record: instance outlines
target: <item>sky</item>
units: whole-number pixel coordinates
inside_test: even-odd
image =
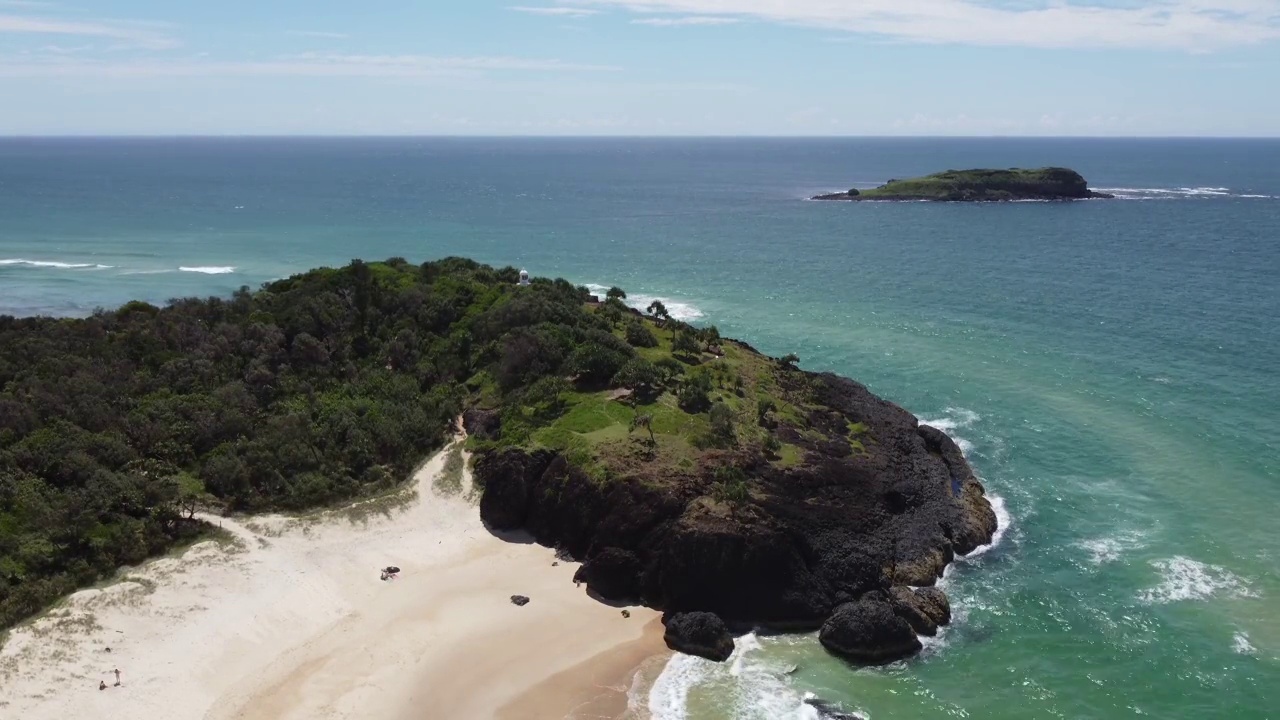
[[[1280,0],[507,0],[218,0],[0,0],[0,135],[739,135],[1264,136],[1280,136]]]

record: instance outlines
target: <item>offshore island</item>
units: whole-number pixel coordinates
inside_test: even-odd
[[[1057,201],[1089,199],[1112,199],[1113,195],[1091,190],[1086,180],[1077,172],[1066,168],[1050,167],[1037,169],[988,169],[952,170],[912,179],[894,179],[877,188],[860,190],[855,188],[844,192],[815,196],[812,200],[880,201],[933,201],[946,202]]]
[[[126,688],[150,698],[141,717],[308,717],[321,710],[387,718],[425,701],[449,716],[553,717],[566,702],[581,708],[659,644],[715,660],[728,658],[739,630],[813,631],[829,651],[856,663],[883,663],[911,655],[951,617],[947,596],[933,585],[953,559],[991,541],[998,522],[982,486],[953,440],[848,378],[801,370],[794,355],[778,358],[670,317],[661,301],[633,310],[620,288],[598,298],[582,287],[454,258],[418,265],[395,259],[314,270],[224,298],[174,300],[164,307],[136,302],[82,319],[0,318],[0,627],[12,627],[0,663],[23,717],[66,716],[111,706],[112,692],[60,692],[58,682],[94,680],[104,667],[124,666]]]

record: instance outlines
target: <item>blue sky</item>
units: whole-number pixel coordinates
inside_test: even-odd
[[[1280,0],[510,0],[363,0],[219,0],[0,0],[0,134],[857,135],[1280,135]]]

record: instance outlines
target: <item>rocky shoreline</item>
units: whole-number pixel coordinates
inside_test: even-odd
[[[921,649],[916,634],[931,634],[951,620],[946,594],[933,586],[952,559],[991,541],[998,522],[982,487],[957,445],[942,431],[919,423],[911,413],[870,393],[864,386],[839,376],[793,370],[778,377],[793,395],[803,395],[819,407],[799,426],[781,425],[778,435],[804,448],[802,461],[787,468],[745,452],[725,452],[721,463],[743,469],[745,494],[732,500],[717,492],[717,478],[699,469],[648,468],[642,463],[624,464],[607,484],[583,473],[556,451],[506,448],[477,454],[474,474],[484,490],[480,505],[481,517],[492,530],[527,530],[540,543],[584,561],[576,579],[608,601],[635,601],[665,612],[666,642],[675,649],[722,661],[732,649],[731,631],[760,627],[778,631],[819,631],[827,650],[857,663],[880,663],[907,657]],[[469,414],[467,431],[482,437],[488,430],[482,414]]]

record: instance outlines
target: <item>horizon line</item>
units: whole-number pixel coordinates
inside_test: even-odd
[[[62,133],[46,134],[21,133],[17,134],[0,134],[0,141],[11,140],[93,139],[106,140],[242,139],[305,139],[376,140],[434,139],[445,140],[648,140],[858,140],[862,139],[887,140],[953,140],[976,139],[1030,140],[1280,140],[1280,135],[1013,135],[987,134],[941,135],[874,134],[856,135],[717,134],[582,134],[440,134],[432,133],[415,134],[271,133],[126,133]]]

